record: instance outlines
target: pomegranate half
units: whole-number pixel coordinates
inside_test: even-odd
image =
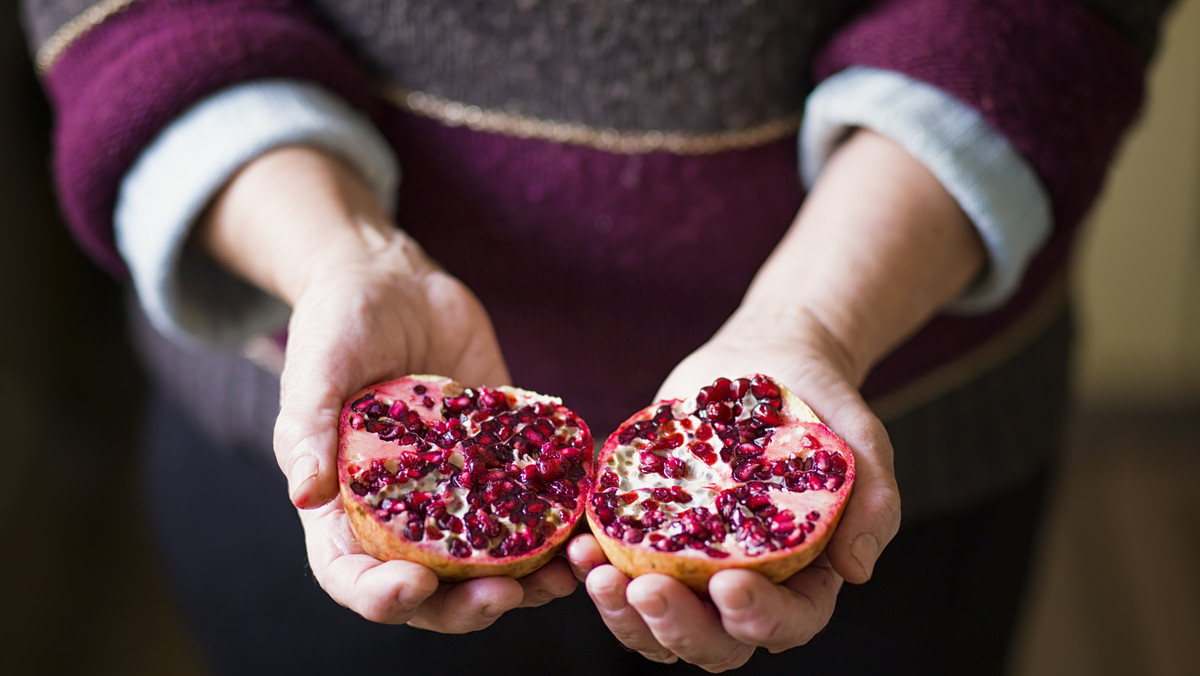
[[[586,424],[556,398],[512,387],[468,388],[446,377],[414,375],[366,388],[353,396],[341,411],[338,466],[341,494],[350,522],[363,548],[378,559],[407,559],[431,567],[444,581],[496,575],[520,577],[544,565],[560,548],[580,520],[591,485],[593,442]]]
[[[834,531],[852,487],[855,473],[853,456],[847,445],[824,425],[806,404],[776,381],[762,374],[735,379],[720,378],[689,399],[660,401],[633,416],[608,438],[596,460],[596,485],[586,507],[591,528],[611,563],[630,577],[648,573],[667,573],[705,594],[710,576],[727,567],[750,568],[779,583],[807,565],[820,553]]]

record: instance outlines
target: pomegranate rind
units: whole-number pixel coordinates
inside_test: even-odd
[[[457,581],[489,576],[522,577],[540,568],[552,559],[582,522],[590,478],[580,481],[581,494],[574,510],[558,505],[556,513],[566,518],[555,518],[554,531],[546,535],[541,545],[515,556],[490,557],[473,552],[469,558],[454,558],[435,540],[412,541],[403,536],[395,520],[383,521],[375,513],[375,509],[353,490],[353,470],[374,460],[393,458],[401,449],[395,442],[387,442],[352,426],[351,419],[355,414],[354,403],[369,395],[388,401],[403,400],[412,408],[420,410],[413,402],[423,398],[412,391],[418,385],[423,385],[434,404],[421,413],[425,421],[441,420],[440,410],[445,399],[463,394],[468,389],[452,379],[437,375],[415,374],[360,390],[348,399],[339,419],[338,473],[340,495],[353,532],[366,553],[380,560],[408,560],[428,566],[444,581]],[[502,393],[516,406],[543,403],[550,407],[555,415],[567,417],[573,422],[574,444],[582,449],[580,459],[587,478],[591,475],[593,448],[592,437],[586,423],[562,404],[558,398],[510,386],[489,388]],[[463,447],[459,444],[448,450],[461,453]]]
[[[662,551],[650,545],[647,540],[635,543],[608,534],[591,499],[587,505],[587,518],[592,531],[610,563],[630,577],[653,573],[665,574],[680,580],[701,594],[706,594],[710,578],[723,569],[738,568],[756,571],[773,582],[782,582],[808,565],[822,552],[835,531],[851,491],[855,474],[853,454],[849,447],[820,420],[808,405],[777,381],[771,380],[780,390],[782,420],[764,451],[764,456],[776,460],[812,454],[812,449],[804,446],[805,437],[819,440],[819,448],[840,454],[846,461],[843,484],[836,490],[809,494],[820,498],[821,515],[801,544],[750,556],[733,552],[726,558],[715,558],[698,549],[685,548],[678,551]],[[596,491],[600,490],[600,474],[607,469],[615,469],[614,458],[623,453],[629,454],[629,446],[620,440],[623,430],[653,418],[663,405],[668,405],[677,410],[695,408],[694,400],[673,399],[657,402],[627,419],[606,441],[598,455],[596,463]],[[771,490],[773,501],[796,507],[795,494]],[[637,483],[626,485],[627,476],[622,476],[622,489],[639,490]],[[727,474],[728,488],[740,483]],[[625,463],[630,470],[637,471],[636,465]],[[745,378],[763,377],[755,373]]]

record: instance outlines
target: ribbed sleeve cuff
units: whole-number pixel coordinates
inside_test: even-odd
[[[163,333],[209,344],[239,346],[252,337],[282,327],[290,309],[279,300],[226,273],[202,254],[185,245],[194,221],[227,180],[247,162],[275,147],[301,144],[317,147],[338,155],[356,169],[390,211],[396,192],[399,172],[389,146],[372,124],[344,101],[320,87],[296,81],[274,80],[241,84],[206,98],[167,127],[142,153],[122,181],[115,216],[117,245],[128,267],[147,315]]]
[[[811,187],[824,164],[849,129],[856,127],[868,128],[897,142],[931,171],[971,219],[987,249],[989,264],[984,275],[961,297],[945,309],[952,312],[973,313],[989,311],[1004,303],[1015,291],[1030,260],[1049,236],[1051,225],[1049,201],[1033,171],[1005,139],[975,111],[936,88],[894,72],[868,68],[850,68],[822,82],[809,97],[800,138],[801,171],[807,185]]]

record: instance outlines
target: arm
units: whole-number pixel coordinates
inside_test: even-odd
[[[720,375],[757,370],[778,374],[847,440],[866,464],[843,521],[821,560],[778,587],[745,572],[728,571],[713,578],[709,590],[714,604],[707,607],[670,579],[650,575],[631,582],[608,565],[589,537],[572,544],[571,556],[610,628],[627,645],[658,661],[683,659],[717,672],[743,664],[758,645],[777,652],[806,642],[828,622],[841,581],[866,582],[880,552],[899,527],[899,502],[886,433],[857,392],[870,369],[987,272],[994,239],[969,218],[944,186],[900,146],[860,130],[834,151],[787,236],[756,278],[741,307],[710,341],[681,363],[663,385],[662,395],[683,393]],[[835,34],[816,59],[817,81],[856,67],[895,72],[938,89],[975,111],[1028,162],[1049,197],[1053,231],[1046,246],[1030,253],[1033,268],[1061,265],[1076,225],[1098,190],[1106,165],[1140,102],[1142,61],[1118,30],[1080,5],[1105,4],[1014,0],[988,4],[950,0],[887,0],[874,4]],[[1153,21],[1165,4],[1159,2],[1144,18]]]
[[[286,302],[293,310],[281,387],[281,411],[275,427],[275,451],[306,532],[310,565],[319,583],[336,601],[377,622],[404,623],[454,634],[484,628],[512,607],[540,604],[573,591],[576,583],[564,561],[557,560],[522,580],[486,578],[441,586],[430,569],[405,561],[380,562],[362,551],[351,531],[336,489],[337,418],[344,400],[364,384],[415,372],[446,374],[467,383],[507,384],[508,375],[487,315],[470,291],[430,260],[415,242],[394,226],[359,177],[334,158],[311,148],[289,147],[269,152],[247,165],[219,195],[195,231],[195,243],[229,270]]]
[[[724,571],[713,578],[709,589],[714,607],[708,608],[682,584],[659,574],[629,580],[607,565],[590,535],[572,542],[571,554],[601,612],[616,636],[652,659],[671,661],[676,656],[718,671],[744,664],[758,645],[777,652],[806,642],[828,622],[843,579],[859,584],[868,580],[877,557],[899,528],[900,500],[892,469],[892,450],[884,430],[857,392],[869,367],[970,284],[983,267],[984,247],[957,203],[924,167],[893,142],[861,129],[833,155],[794,223],[756,277],[739,308],[713,338],[685,360],[670,374],[659,394],[669,397],[692,391],[719,375],[760,371],[773,374],[789,384],[855,450],[858,472],[853,498],[823,557],[780,586],[746,571]]]
[[[416,370],[445,372],[468,382],[504,382],[508,377],[488,320],[472,295],[428,260],[415,244],[392,226],[374,192],[334,156],[314,149],[309,134],[249,163],[230,180],[196,228],[190,248],[293,307],[276,451],[302,516],[314,575],[336,600],[374,621],[409,623],[446,632],[478,630],[515,605],[535,605],[570,592],[576,584],[561,561],[519,582],[495,579],[440,586],[429,570],[403,562],[382,563],[361,553],[337,502],[334,463],[337,410],[346,396],[368,382]],[[131,2],[75,38],[44,63],[44,78],[56,108],[56,177],[65,212],[83,247],[114,274],[125,273],[113,237],[113,215],[121,184],[150,145],[197,103],[245,82],[274,79],[310,83],[370,116],[376,105],[367,73],[319,23],[303,2],[238,0],[195,2]],[[28,2],[25,7],[42,42],[54,27],[53,4]]]

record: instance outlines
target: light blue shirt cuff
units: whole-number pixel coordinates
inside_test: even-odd
[[[800,134],[801,172],[806,185],[813,186],[824,164],[851,128],[868,128],[896,142],[926,166],[956,200],[974,224],[987,250],[989,263],[981,278],[945,309],[960,314],[986,313],[1004,303],[1017,289],[1028,264],[1048,238],[1052,228],[1051,202],[1033,170],[1000,132],[996,131],[973,109],[936,88],[892,71],[853,67],[820,83],[809,97]]]
[[[393,207],[399,181],[398,165],[390,147],[370,121],[342,100],[321,87],[299,81],[265,80],[238,85],[217,93],[195,105],[164,130],[142,153],[122,181],[114,216],[117,244],[128,266],[144,310],[163,334],[201,343],[232,347],[242,346],[253,337],[282,328],[291,312],[285,303],[226,272],[207,257],[185,245],[194,222],[227,181],[247,162],[276,147],[301,144],[324,149],[344,159],[361,175],[389,212]]]

